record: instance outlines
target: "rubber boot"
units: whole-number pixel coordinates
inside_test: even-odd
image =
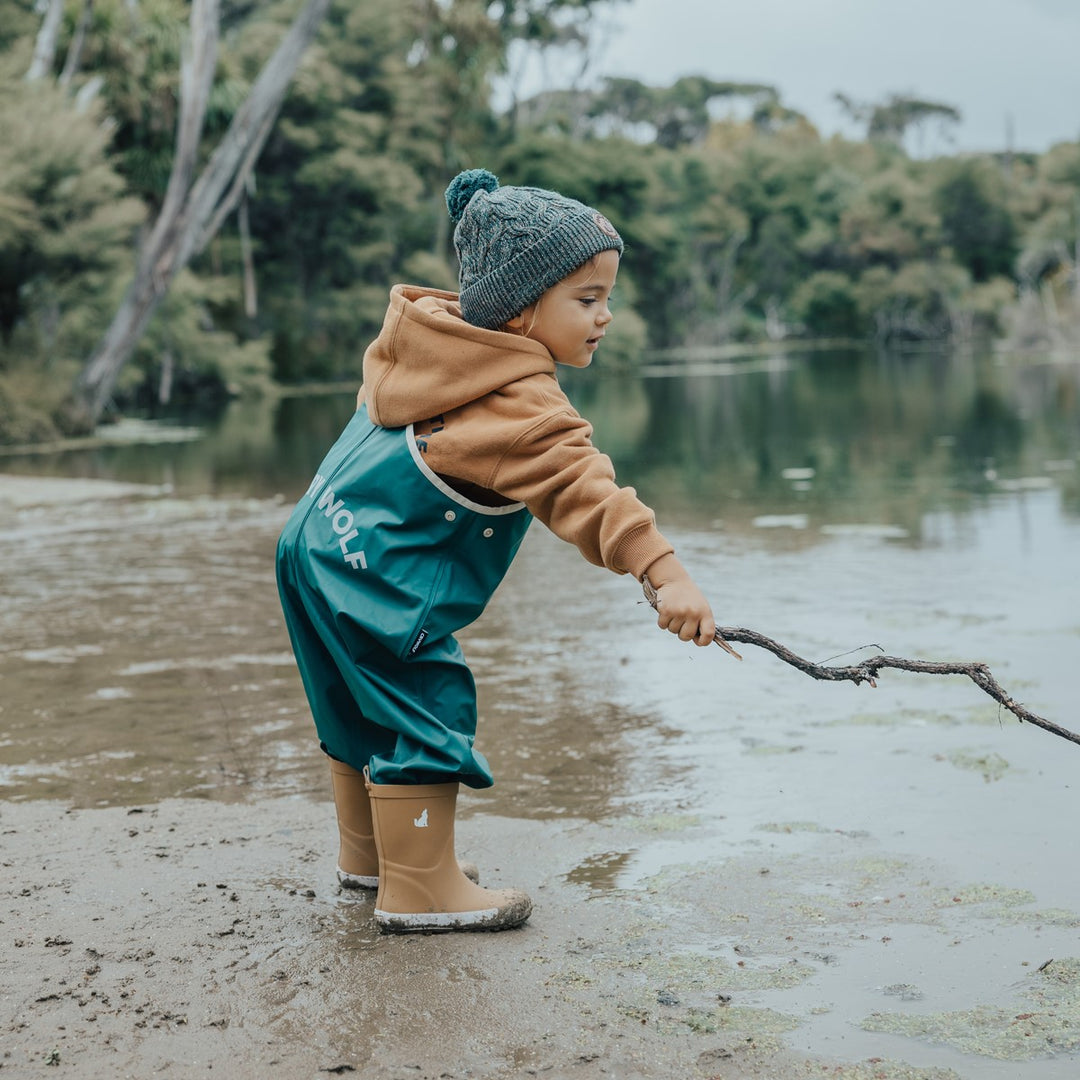
[[[345,889],[363,889],[374,890],[378,888],[378,858],[373,831],[371,806],[364,775],[342,761],[330,758],[331,777],[339,832],[339,852],[336,872],[339,885]],[[474,882],[479,881],[479,872],[475,864],[464,862],[460,864],[462,872]]]
[[[458,784],[420,785],[375,785],[368,781],[376,844],[379,856],[379,883],[374,915],[380,928],[393,932],[502,930],[520,926],[531,914],[532,905],[528,895],[516,889],[496,890],[482,888],[462,874],[454,855],[454,826]]]

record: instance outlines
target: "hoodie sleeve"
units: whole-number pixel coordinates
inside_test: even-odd
[[[508,443],[504,443],[484,484],[507,498],[524,502],[533,515],[564,540],[574,544],[589,561],[620,573],[632,573],[639,581],[653,561],[675,549],[656,528],[654,512],[637,498],[634,488],[618,486],[611,459],[596,449],[591,440],[592,429],[560,393],[546,395],[548,408],[524,421]]]

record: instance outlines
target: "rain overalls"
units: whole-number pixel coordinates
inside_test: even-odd
[[[323,750],[359,770],[368,767],[373,784],[461,782],[476,789],[494,783],[486,758],[473,747],[477,719],[475,684],[453,634],[480,615],[513,559],[533,517],[522,503],[486,508],[458,494],[427,466],[412,427],[381,428],[369,420],[366,406],[361,406],[328,454],[285,527],[278,544],[277,577],[287,627]]]

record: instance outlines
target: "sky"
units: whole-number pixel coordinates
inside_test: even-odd
[[[700,74],[720,80],[766,83],[776,87],[784,104],[808,115],[823,134],[861,135],[832,99],[836,90],[859,102],[879,102],[894,92],[954,106],[964,118],[951,129],[952,142],[931,129],[923,132],[924,145],[908,148],[926,153],[1005,149],[1011,140],[1012,149],[1042,152],[1057,142],[1080,139],[1080,0],[651,0],[630,0],[611,5],[594,48],[593,74],[632,77],[653,85],[668,85],[681,75]]]

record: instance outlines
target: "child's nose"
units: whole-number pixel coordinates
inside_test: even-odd
[[[612,321],[613,315],[609,307],[605,304],[600,307],[597,317],[597,323],[601,325],[606,325]]]

